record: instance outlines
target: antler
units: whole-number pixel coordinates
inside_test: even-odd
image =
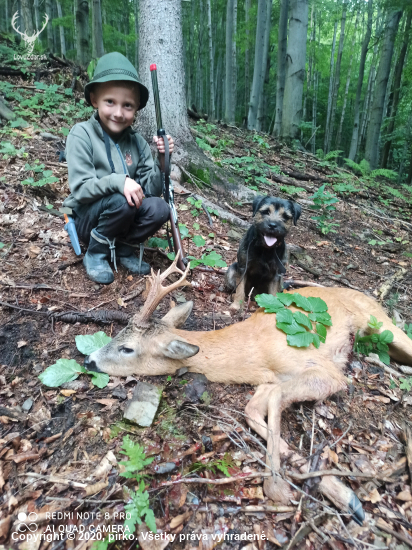
[[[19,34],[24,37],[25,35],[25,33],[23,33],[19,30],[19,26],[17,29],[15,26],[15,24],[19,16],[18,12],[17,10],[13,16],[12,21],[11,23],[14,30]]]
[[[49,20],[49,17],[47,13],[45,15],[45,20],[42,28],[39,32],[38,30],[36,37],[38,37],[40,33],[44,30]]]
[[[190,268],[190,263],[184,272],[178,268],[176,265],[180,255],[180,250],[179,250],[173,262],[169,268],[161,274],[160,269],[156,275],[152,269],[149,280],[150,289],[145,303],[141,311],[133,317],[133,320],[139,324],[146,324],[155,310],[157,306],[164,297],[172,291],[181,286],[190,285],[186,280],[186,278]],[[165,288],[161,283],[172,273],[179,273],[181,276],[179,280]]]

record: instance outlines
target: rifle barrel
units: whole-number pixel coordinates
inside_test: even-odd
[[[162,118],[161,113],[160,100],[158,84],[157,77],[157,69],[156,64],[152,64],[150,67],[152,83],[154,98],[155,111],[156,115],[156,119],[158,134],[159,136],[159,130],[163,130]],[[164,135],[163,133],[160,135]]]

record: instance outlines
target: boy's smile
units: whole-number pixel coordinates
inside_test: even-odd
[[[101,125],[110,137],[115,138],[119,137],[121,133],[133,123],[134,116],[138,108],[138,95],[136,87],[125,81],[117,81],[115,82],[99,83],[90,95],[91,103],[98,111]]]

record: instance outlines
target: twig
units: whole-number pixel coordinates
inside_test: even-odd
[[[249,308],[250,304],[251,296],[254,289],[254,287],[252,287],[248,295],[248,299],[246,308],[243,313],[243,316],[242,321],[246,320],[245,319],[245,316]]]
[[[39,479],[45,480],[50,483],[54,483],[66,485],[70,486],[70,487],[83,489],[83,488],[87,487],[87,484],[65,479],[60,478],[56,476],[48,476],[32,472],[25,472],[27,473],[16,474],[20,477],[33,477]]]
[[[210,227],[213,227],[213,221],[211,217],[209,212],[204,204],[202,202],[202,208],[206,214],[208,219],[208,224],[209,222]]]
[[[273,473],[269,472],[259,472],[255,473],[251,473],[238,476],[234,476],[227,478],[218,479],[196,478],[182,478],[178,480],[162,482],[159,486],[159,488],[167,486],[177,485],[182,483],[197,484],[202,484],[223,485],[260,477],[271,477]]]
[[[294,479],[299,480],[304,480],[321,476],[339,476],[360,478],[371,479],[375,479],[380,481],[389,482],[393,482],[394,480],[385,476],[380,476],[373,474],[367,474],[359,472],[342,471],[340,470],[334,469],[332,470],[322,470],[310,472],[305,473],[301,474],[290,472],[286,472],[286,475]]]
[[[25,311],[31,313],[43,315],[46,315],[50,312],[39,311],[30,309],[22,308],[13,304],[12,304],[5,302],[0,301],[0,305],[14,309],[16,309],[21,311]]]

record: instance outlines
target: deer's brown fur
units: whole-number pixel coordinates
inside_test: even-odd
[[[371,314],[383,323],[381,330],[390,330],[394,335],[393,343],[389,345],[392,359],[412,365],[412,342],[403,331],[392,324],[391,320],[374,300],[357,291],[340,288],[320,288],[306,287],[299,290],[304,297],[319,296],[326,302],[334,325],[327,328],[326,342],[318,349],[288,347],[285,334],[276,328],[276,316],[259,310],[246,320],[223,329],[209,332],[187,331],[179,329],[191,312],[192,306],[190,302],[174,308],[160,321],[152,321],[143,328],[137,317],[105,347],[91,354],[87,367],[117,376],[174,374],[180,367],[187,367],[191,371],[205,374],[210,381],[225,383],[246,383],[260,386],[246,408],[247,421],[267,442],[267,465],[277,472],[281,458],[290,455],[287,445],[280,437],[280,421],[282,411],[294,402],[322,400],[347,386],[343,371],[352,349],[353,337],[359,329],[361,335],[368,332],[368,323]],[[349,507],[348,500],[354,494],[335,478],[327,477],[320,482],[320,490],[342,508]],[[290,499],[291,493],[285,482],[279,476],[266,479],[264,487],[265,493],[274,500],[284,503]]]

